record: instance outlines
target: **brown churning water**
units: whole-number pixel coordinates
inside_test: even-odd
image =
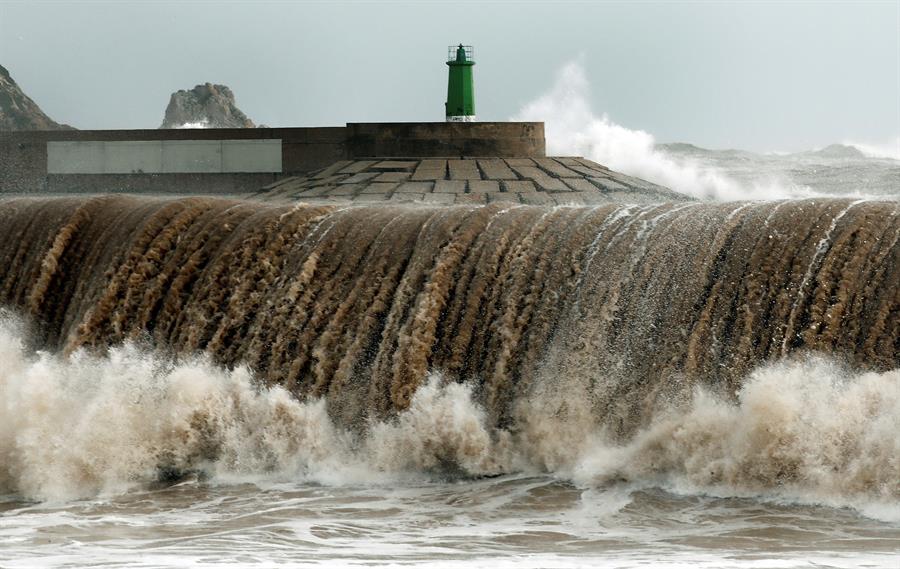
[[[603,378],[604,388],[593,391],[592,410],[620,438],[645,425],[654,408],[687,384],[733,395],[752,367],[802,351],[831,354],[865,371],[900,367],[900,217],[897,203],[832,199],[754,203],[693,203],[545,208],[496,204],[479,207],[342,207],[331,205],[278,206],[210,198],[158,199],[107,196],[91,198],[13,199],[0,202],[0,303],[35,321],[38,347],[69,352],[82,347],[99,350],[132,339],[178,354],[208,353],[221,366],[248,365],[265,383],[281,385],[301,399],[327,396],[331,416],[346,427],[357,427],[363,419],[382,419],[406,408],[429,371],[472,383],[493,427],[511,426],[516,400],[549,374]]]

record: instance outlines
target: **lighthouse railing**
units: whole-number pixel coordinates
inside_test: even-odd
[[[458,44],[453,46],[448,46],[447,62],[456,62],[456,57],[457,51],[460,46]],[[469,45],[464,45],[463,48],[465,52],[466,57],[466,61],[474,61],[474,50],[473,46]]]

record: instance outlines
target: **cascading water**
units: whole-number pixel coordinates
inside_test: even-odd
[[[527,206],[389,207],[283,206],[209,198],[162,199],[107,196],[94,198],[10,199],[0,202],[0,399],[0,492],[46,501],[99,495],[196,474],[220,481],[298,480],[344,485],[541,473],[601,491],[620,485],[850,506],[880,518],[897,518],[900,490],[900,207],[897,203],[844,199],[540,208]]]

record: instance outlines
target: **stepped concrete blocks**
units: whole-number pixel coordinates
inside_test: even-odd
[[[453,204],[518,203],[529,205],[592,205],[613,202],[646,203],[665,201],[682,201],[688,198],[651,183],[614,172],[590,161],[579,158],[523,158],[436,158],[345,161],[304,177],[293,177],[266,185],[255,197],[264,200],[304,199],[308,201],[321,200],[330,202],[391,203]],[[382,200],[364,196],[383,196]]]

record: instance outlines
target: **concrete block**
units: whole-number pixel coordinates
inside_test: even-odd
[[[357,173],[343,179],[338,182],[342,184],[347,183],[363,183],[373,179],[379,175],[377,172],[365,172],[361,173]]]
[[[587,180],[583,178],[566,178],[562,181],[573,190],[580,192],[593,192],[598,193],[597,187],[592,184]]]
[[[391,160],[379,162],[371,166],[370,169],[384,171],[411,171],[418,165],[418,161],[396,161]]]
[[[601,190],[611,192],[630,189],[624,185],[608,178],[600,178],[592,177],[588,179]]]
[[[419,168],[428,169],[446,169],[447,160],[443,159],[424,159],[419,162]]]
[[[547,191],[569,191],[569,188],[561,180],[551,177],[542,170],[536,167],[514,166],[513,168],[521,177],[534,181],[538,188]]]
[[[500,192],[500,185],[498,181],[484,180],[470,180],[468,184],[469,190],[470,193],[489,192]]]
[[[439,160],[431,159],[421,161],[412,176],[412,180],[441,180],[446,178],[447,160]]]
[[[485,193],[488,203],[504,202],[511,203],[520,203],[520,200],[518,194],[512,193],[503,192]]]
[[[317,187],[303,189],[300,193],[300,197],[320,197],[326,195],[332,187],[324,186],[315,186]]]
[[[361,193],[368,194],[388,194],[392,192],[397,188],[398,184],[396,183],[371,183],[363,188]]]
[[[608,177],[609,172],[607,171],[589,168],[585,166],[581,165],[576,166],[574,164],[571,169],[583,175],[591,177]]]
[[[481,180],[481,175],[477,165],[477,161],[473,160],[448,160],[449,174],[450,180]]]
[[[371,160],[364,160],[362,161],[353,161],[345,167],[341,169],[339,173],[346,173],[353,174],[361,172],[367,169],[378,161]]]
[[[482,193],[478,193],[474,194],[455,194],[455,204],[482,204],[486,203],[486,194]]]
[[[434,182],[407,182],[402,184],[395,190],[400,193],[431,193],[434,185]]]
[[[455,193],[460,194],[465,193],[466,187],[466,181],[458,180],[439,180],[436,181],[433,189],[434,193]]]
[[[337,173],[348,173],[343,171],[346,166],[352,165],[354,161],[346,160],[336,162],[313,176],[314,179],[322,179],[327,178]]]
[[[415,181],[427,181],[444,180],[446,177],[446,172],[443,170],[429,170],[417,169],[410,178]]]
[[[348,176],[341,174],[337,174],[321,180],[309,180],[309,185],[336,185],[344,181]]]
[[[378,182],[400,182],[409,179],[411,174],[407,172],[387,171],[389,172],[384,172],[378,175],[373,181]]]
[[[565,178],[581,178],[580,174],[566,167],[552,158],[536,158],[535,161],[538,165],[538,166],[556,177]]]
[[[516,193],[535,192],[536,190],[534,183],[532,181],[524,180],[519,181],[504,181],[503,184],[505,191]]]
[[[268,192],[268,195],[278,195],[286,193],[295,193],[303,190],[307,187],[308,183],[305,179],[291,178],[284,182],[274,189]]]
[[[389,200],[389,196],[385,194],[367,194],[363,193],[356,196],[353,200],[354,203],[364,203],[381,202]]]
[[[529,158],[508,158],[505,161],[509,167],[521,166],[530,167],[536,166],[533,160]]]
[[[444,204],[454,204],[456,195],[448,193],[426,193],[424,195],[423,202],[427,203]]]
[[[295,176],[290,176],[276,180],[270,184],[262,187],[261,191],[273,190],[278,187],[282,185],[296,181],[299,178]]]
[[[396,192],[390,197],[390,201],[395,202],[418,202],[423,200],[425,194],[407,193],[402,193]]]
[[[499,159],[491,159],[487,160],[478,160],[478,164],[485,177],[492,180],[517,180],[518,176],[511,170],[503,160]]]
[[[603,165],[593,161],[580,157],[579,156],[576,160],[585,166],[592,169],[603,171],[611,171],[607,167]]]
[[[349,184],[345,185],[331,186],[326,195],[331,196],[340,196],[351,197],[357,194],[360,190],[361,186],[357,184]]]

